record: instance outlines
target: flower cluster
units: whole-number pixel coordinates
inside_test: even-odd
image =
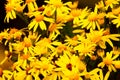
[[[7,69],[0,68],[0,80],[108,80],[110,75],[111,74],[117,72],[120,68],[120,48],[119,50],[120,44],[120,8],[119,6],[120,0],[102,0],[96,4],[93,11],[87,7],[83,8],[78,8],[78,1],[72,2],[71,1],[63,3],[61,0],[45,0],[46,5],[39,6],[37,5],[41,3],[36,3],[36,0],[7,0],[7,3],[5,5],[6,12],[6,16],[4,21],[8,23],[13,19],[18,18],[17,14],[23,13],[22,17],[27,16],[28,21],[29,23],[27,27],[22,29],[10,28],[6,29],[0,33],[0,42],[8,47],[5,51],[4,55],[5,55],[4,59],[0,63],[2,65],[8,60],[12,61],[11,66]],[[111,29],[116,29],[116,33]],[[117,42],[118,44],[113,44]]]

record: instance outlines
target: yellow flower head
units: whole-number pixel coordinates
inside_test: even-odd
[[[116,59],[119,55],[113,55],[113,54],[112,50],[111,52],[107,52],[105,56],[101,58],[104,60],[102,62],[98,64],[98,67],[104,68],[102,67],[107,66],[109,71],[111,72],[113,70],[115,73],[116,71],[116,69],[114,65],[116,62],[115,58]]]

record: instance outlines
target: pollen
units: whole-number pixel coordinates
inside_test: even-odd
[[[111,65],[112,64],[112,60],[108,58],[106,58],[102,61],[107,65]]]
[[[82,11],[78,9],[74,9],[71,11],[71,15],[74,17],[76,17],[80,16],[81,12]]]
[[[36,22],[39,22],[43,20],[44,18],[44,16],[42,15],[37,15],[35,18]]]
[[[10,4],[9,4],[5,6],[6,12],[10,12],[15,8]]]
[[[69,80],[79,80],[79,75],[78,74],[74,74],[70,76]]]
[[[30,57],[29,56],[28,54],[24,54],[22,57],[22,59],[26,60]]]
[[[98,42],[101,40],[101,36],[97,36],[93,38],[92,41],[93,42],[97,43]]]
[[[90,74],[86,74],[85,77],[87,79],[91,78],[90,77]]]
[[[22,43],[24,43],[26,47],[30,47],[32,44],[31,40],[28,38],[24,38],[24,42]]]
[[[36,0],[26,0],[26,2],[27,4],[31,2],[34,2]]]
[[[9,30],[11,31],[8,33],[13,34],[19,30],[15,28],[13,28]]]
[[[63,51],[67,49],[68,48],[64,45],[60,45],[57,47],[57,51],[58,53],[62,53]]]
[[[98,17],[97,18],[97,14],[93,14],[95,13],[92,14],[88,16],[88,20],[91,22],[97,21]]]

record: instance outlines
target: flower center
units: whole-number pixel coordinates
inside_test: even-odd
[[[90,74],[87,73],[85,76],[86,79],[89,79],[90,78]]]
[[[72,68],[72,64],[70,63],[66,65],[67,69],[69,69],[71,72]]]
[[[6,12],[10,12],[15,8],[11,5],[9,4],[5,6]]]
[[[107,65],[111,65],[112,64],[112,60],[108,58],[106,58],[102,61]]]
[[[67,49],[65,45],[59,45],[57,48],[57,52],[60,53],[61,53],[65,50]]]
[[[71,14],[73,17],[77,17],[81,14],[81,10],[77,9],[73,9],[71,12]]]
[[[42,15],[37,15],[35,18],[36,22],[39,22],[43,20],[44,18],[44,16]]]
[[[79,80],[79,75],[78,74],[75,74],[71,75],[69,80]]]
[[[92,22],[97,20],[97,14],[94,13],[90,15],[89,14],[88,19],[91,23]]]
[[[27,4],[31,2],[34,2],[34,0],[26,0],[26,2]]]
[[[13,34],[19,30],[15,28],[12,29],[11,28],[9,33],[12,34]]]
[[[101,40],[101,36],[96,36],[92,39],[93,40],[91,41],[96,43],[100,41]]]
[[[31,40],[28,38],[24,38],[24,42],[22,43],[24,43],[26,47],[30,47],[32,44]]]
[[[28,54],[24,54],[22,57],[23,60],[27,60],[29,57],[29,55]]]

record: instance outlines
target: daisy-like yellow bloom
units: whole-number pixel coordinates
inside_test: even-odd
[[[69,13],[70,8],[69,8],[65,5],[67,5],[67,3],[63,3],[62,0],[56,0],[58,1],[54,0],[45,0],[46,4],[47,2],[49,6],[50,5],[52,9],[51,13],[52,12],[55,12],[56,10],[56,13],[59,13],[57,14],[62,13]]]
[[[61,72],[59,72],[53,71],[52,74],[47,76],[42,79],[45,80],[58,80],[56,79],[61,80],[61,76],[64,74]]]
[[[3,70],[1,67],[0,69],[0,80],[7,80],[5,79],[10,80],[11,80],[13,75],[13,73],[12,72],[8,70]]]
[[[10,29],[5,29],[5,30],[0,32],[0,42],[2,42],[2,40],[8,36],[8,30]]]
[[[114,55],[113,54],[112,50],[111,52],[107,52],[105,56],[102,57],[102,59],[103,61],[98,64],[98,67],[104,68],[106,65],[108,69],[108,71],[105,76],[104,80],[108,80],[109,77],[111,72],[113,71],[116,72],[117,70],[118,68],[119,70],[119,64],[118,63],[119,61],[115,59],[118,58],[119,55],[118,54]]]
[[[9,19],[15,19],[16,18],[16,14],[14,9],[14,5],[16,4],[8,3],[5,5],[6,13],[6,15],[4,21],[10,22],[9,21]]]
[[[104,10],[105,6],[104,7],[104,2],[101,0],[95,5],[98,9]]]
[[[59,29],[63,29],[64,24],[60,23],[56,24],[58,23],[51,23],[48,28],[49,33],[50,31],[50,36],[53,37],[54,37],[54,40],[60,33]]]
[[[80,73],[81,72],[86,69],[86,64],[85,66],[84,62],[82,62],[79,58],[79,57],[74,55],[70,56],[65,53],[64,52],[63,56],[59,56],[61,57],[56,61],[55,62],[57,66],[60,66],[54,70],[57,71],[59,71],[63,73],[61,76],[63,79],[64,80],[75,80],[73,79],[78,80],[82,80],[82,76],[81,78]]]
[[[61,43],[61,44],[57,46],[55,50],[52,54],[51,57],[55,56],[59,57],[57,56],[63,53],[65,52],[63,51],[69,51],[68,46],[65,45]]]
[[[40,13],[42,12],[37,11],[36,12],[35,11],[32,15],[36,18],[32,19],[33,20],[29,23],[28,28],[31,30],[33,27],[33,32],[35,32],[36,31],[39,26],[41,30],[46,30],[47,29],[46,24],[44,21],[51,22],[55,21],[54,20],[46,17],[42,14]]]
[[[78,36],[77,35],[75,36],[72,38],[71,38],[68,36],[67,35],[65,41],[66,43],[64,44],[72,48],[74,46],[79,45],[77,44],[81,42],[79,41],[78,40]]]
[[[47,38],[45,37],[43,38],[36,43],[34,49],[35,55],[48,54],[49,56],[49,53],[53,52],[55,50],[55,46],[57,46],[61,44],[61,42],[55,41],[52,39],[52,37]]]
[[[103,74],[101,69],[97,68],[94,69],[88,72],[89,71],[85,70],[81,73],[80,74],[80,75],[85,77],[85,80],[89,79],[87,80],[91,79],[89,80],[103,80]]]
[[[48,56],[48,58],[44,57],[41,57],[40,60],[42,60],[38,62],[39,67],[40,69],[40,73],[45,77],[48,75],[50,75],[55,67],[55,65],[53,65],[53,64],[49,58]]]
[[[9,32],[8,31],[9,35],[12,35],[14,39],[19,40],[20,40],[20,39],[23,34],[23,32],[22,31],[15,28],[11,28]]]
[[[112,21],[113,24],[116,24],[116,27],[119,28],[120,26],[120,13],[119,15],[114,17]]]
[[[101,47],[101,48],[105,49],[106,47],[105,42],[106,42],[112,47],[113,47],[113,43],[112,43],[111,39],[115,41],[119,41],[119,40],[118,36],[119,38],[120,36],[119,34],[110,34],[108,30],[106,29],[105,31],[104,29],[98,30],[92,30],[91,28],[90,33],[87,34],[87,39],[88,39],[94,43],[95,43]]]
[[[32,12],[38,9],[38,4],[37,6],[36,0],[26,0],[25,3],[27,4],[28,12]]]
[[[71,72],[75,70],[77,72],[82,71],[87,68],[86,67],[85,63],[80,60],[78,56],[72,55],[68,55],[68,53],[64,52],[63,56],[59,56],[61,57],[57,59],[59,60],[55,61],[55,64],[58,66],[60,66],[54,70],[61,71],[65,74],[67,75],[69,72],[70,70]],[[68,72],[68,73],[67,74],[67,72]]]
[[[101,13],[98,13],[98,9],[99,8],[95,7],[94,11],[89,13],[88,17],[80,21],[82,22],[80,24],[82,28],[91,29],[89,28],[96,29],[96,26],[99,31],[100,29],[100,25],[98,21],[98,18],[100,18],[100,15],[97,15]],[[104,16],[104,14],[102,17],[103,20]]]
[[[33,57],[29,54],[21,54],[23,55],[18,54],[18,62],[17,60],[14,64],[19,67],[21,66],[23,69],[26,69],[27,65],[28,67],[29,65],[28,61],[32,62],[33,61],[37,58]]]
[[[30,31],[28,37],[30,40],[33,40],[31,41],[36,43],[39,39],[41,35],[40,35],[36,32],[34,32]]]
[[[22,0],[15,0],[17,1],[13,0],[8,0],[6,6],[5,4],[6,15],[4,21],[9,22],[9,19],[15,19],[16,17],[16,12],[14,11],[22,12],[25,7],[24,3],[22,6],[21,4],[23,3]]]
[[[116,7],[118,8],[114,8],[113,7],[112,12],[114,15],[119,15],[120,11],[120,7]]]
[[[118,58],[119,55],[113,55],[113,54],[112,50],[111,52],[107,52],[105,56],[102,57],[102,59],[103,61],[98,64],[98,67],[105,68],[103,67],[107,66],[109,71],[111,72],[112,71],[116,72],[117,71],[114,65],[114,62],[115,64],[117,60],[115,59]]]
[[[113,50],[113,54],[118,55],[116,54],[120,54],[120,47],[118,47],[114,46],[112,52]]]
[[[89,11],[87,7],[83,9],[77,9],[79,8],[73,9],[71,10],[69,14],[69,15],[66,16],[67,21],[69,21],[73,20],[73,27],[75,27],[79,26],[80,22],[80,20],[85,18],[88,14]]]
[[[28,67],[25,69],[21,69],[20,66],[16,68],[17,69],[13,71],[13,79],[16,80],[33,80],[33,76],[32,76],[30,71],[31,69],[32,68]]]
[[[82,74],[78,71],[76,71],[76,69],[71,70],[73,71],[67,71],[63,74],[65,75],[62,75],[62,80],[85,80],[79,75]]]
[[[113,8],[115,4],[116,5],[120,3],[119,2],[120,0],[105,0],[105,7],[107,11],[108,7]]]
[[[73,49],[78,51],[80,56],[87,56],[87,55],[91,57],[92,55],[92,53],[93,55],[95,50],[96,44],[87,39],[85,39],[81,41],[78,45],[74,47],[75,48]]]
[[[33,44],[35,44],[34,40],[33,42],[29,37],[24,37],[24,40],[22,41],[18,41],[15,43],[11,43],[13,51],[14,49],[16,53],[19,54],[21,53],[19,52],[22,52],[26,54],[29,53],[33,56],[34,55],[33,48],[34,50]]]

